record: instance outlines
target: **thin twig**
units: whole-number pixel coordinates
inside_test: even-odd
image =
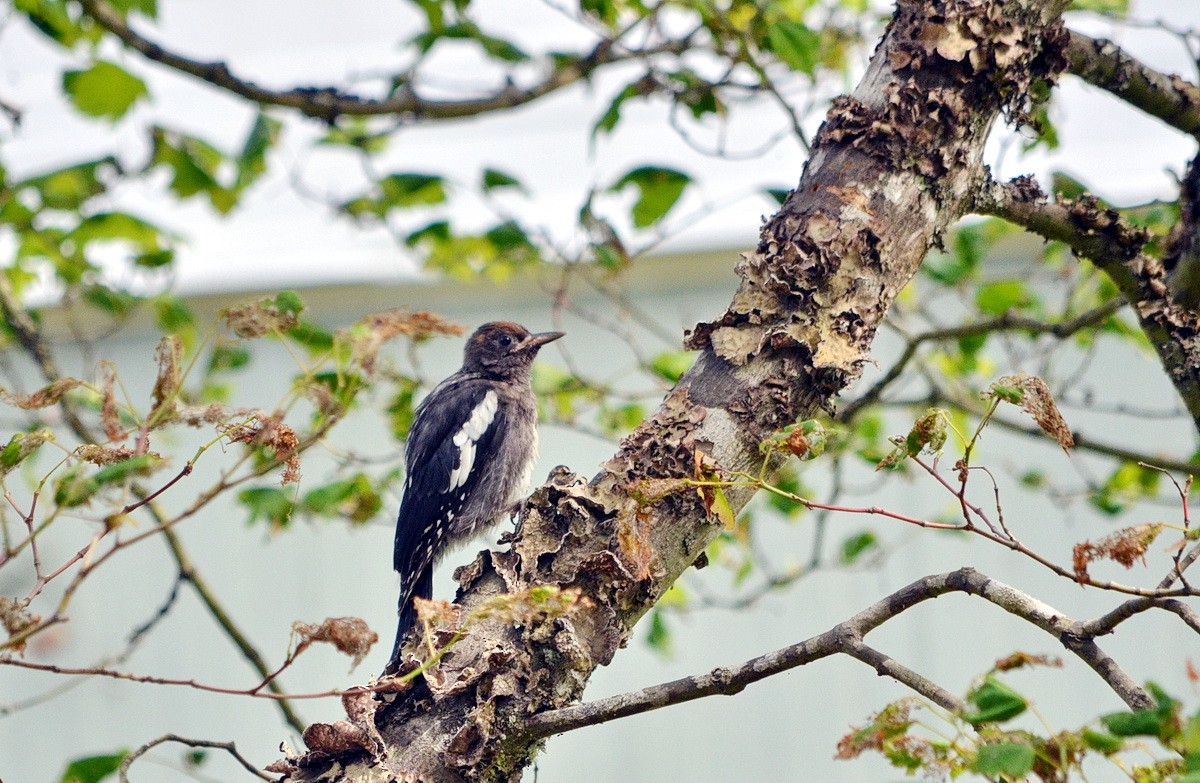
[[[244,769],[262,780],[271,781],[276,778],[262,771],[250,762],[238,752],[234,742],[220,742],[187,738],[172,733],[168,733],[146,743],[127,755],[118,769],[120,783],[129,783],[128,771],[133,762],[155,746],[168,742],[177,742],[193,748],[210,748],[223,750],[230,754]]]

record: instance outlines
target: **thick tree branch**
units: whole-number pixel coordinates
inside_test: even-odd
[[[1096,671],[1132,710],[1151,706],[1152,699],[1095,645],[1093,637],[1109,633],[1116,624],[1103,618],[1085,623],[1076,622],[1027,594],[967,567],[954,572],[925,577],[886,597],[851,618],[814,637],[745,662],[735,667],[715,669],[707,674],[684,678],[620,695],[546,712],[532,718],[525,729],[536,737],[544,737],[713,695],[734,695],[757,681],[835,654],[849,655],[873,667],[879,674],[893,678],[946,709],[958,712],[964,703],[945,690],[862,642],[866,633],[921,602],[953,592],[962,592],[982,597],[1060,639],[1061,643]],[[1138,600],[1123,603],[1123,607],[1165,608],[1165,603]]]
[[[459,603],[466,616],[493,596],[538,585],[581,588],[586,597],[565,616],[521,623],[481,621],[407,693],[382,705],[374,717],[385,748],[324,743],[336,730],[311,732],[310,753],[283,761],[291,780],[362,780],[381,775],[412,779],[517,781],[540,747],[521,732],[533,714],[565,707],[577,700],[595,667],[610,662],[635,624],[724,529],[695,492],[657,496],[642,489],[656,481],[701,478],[718,471],[757,471],[762,465],[761,441],[782,426],[829,408],[833,397],[858,376],[889,306],[939,237],[969,207],[983,171],[982,154],[990,129],[1000,113],[1021,120],[1029,87],[1062,72],[1066,37],[1058,18],[1067,0],[965,0],[945,5],[935,21],[918,0],[899,0],[895,16],[855,94],[836,101],[816,139],[804,175],[778,214],[764,224],[759,245],[736,266],[742,283],[725,313],[693,330],[686,345],[701,352],[695,364],[654,414],[641,424],[590,482],[559,468],[531,497],[509,551],[484,553],[459,572]],[[729,488],[724,494],[735,512],[748,501],[752,490]],[[413,666],[427,653],[408,647]]]
[[[1149,236],[1142,230],[1131,226],[1114,210],[1103,207],[1095,198],[1050,202],[1030,180],[1022,178],[1009,183],[985,182],[976,202],[976,211],[1006,219],[1046,238],[1064,242],[1077,253],[1089,259],[1108,275],[1131,304],[1145,333],[1156,350],[1167,374],[1180,395],[1196,426],[1200,431],[1200,315],[1172,301],[1166,279],[1167,273],[1161,261],[1143,252]]]
[[[138,52],[148,59],[202,80],[232,94],[263,105],[294,109],[306,115],[332,122],[340,116],[405,116],[424,119],[451,119],[475,116],[525,105],[569,85],[585,80],[601,67],[616,62],[643,58],[665,53],[681,53],[691,45],[687,38],[644,50],[626,52],[619,49],[614,40],[604,39],[589,52],[565,64],[557,64],[542,81],[524,88],[509,83],[492,94],[477,98],[458,100],[432,100],[419,97],[410,83],[390,97],[379,99],[353,94],[334,86],[271,89],[234,74],[226,63],[219,61],[202,61],[186,57],[167,49],[132,29],[123,16],[105,0],[77,0],[84,12],[129,48]]]
[[[1200,88],[1176,74],[1167,75],[1154,70],[1132,57],[1111,41],[1094,39],[1072,30],[1067,53],[1071,73],[1109,92],[1133,106],[1186,133],[1200,138]]]

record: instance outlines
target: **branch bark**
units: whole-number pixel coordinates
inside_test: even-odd
[[[293,109],[306,115],[332,122],[341,116],[404,116],[426,119],[452,119],[474,116],[525,105],[567,86],[589,78],[596,70],[608,64],[671,52],[680,53],[690,46],[687,38],[643,51],[622,52],[612,39],[604,39],[588,53],[580,55],[569,63],[556,65],[546,77],[532,86],[521,88],[511,83],[491,94],[479,98],[458,100],[432,100],[419,97],[411,83],[387,98],[379,99],[349,93],[335,86],[314,86],[272,89],[235,74],[225,62],[196,60],[167,49],[131,28],[121,13],[105,0],[78,0],[83,12],[128,47],[150,60],[199,79],[255,103]]]
[[[1167,280],[1167,271],[1162,261],[1146,253],[1147,232],[1129,224],[1114,210],[1103,206],[1094,197],[1050,202],[1030,179],[1020,178],[1009,183],[985,182],[975,205],[978,212],[1003,218],[1047,238],[1064,242],[1077,253],[1089,259],[1108,275],[1131,304],[1143,330],[1157,352],[1164,368],[1200,432],[1200,314],[1173,301]]]
[[[890,676],[949,711],[962,710],[963,702],[930,681],[863,643],[864,635],[918,603],[956,591],[979,596],[1050,633],[1097,671],[1131,709],[1147,708],[1153,703],[1148,694],[1134,683],[1094,645],[1094,636],[1109,633],[1115,625],[1109,614],[1097,621],[1079,623],[1013,587],[966,567],[953,572],[925,577],[880,600],[853,617],[816,636],[729,668],[718,668],[705,675],[688,677],[588,703],[552,710],[533,717],[524,729],[533,737],[544,737],[713,695],[731,695],[760,680],[835,654],[847,654],[875,668],[881,675]],[[1125,616],[1158,606],[1166,609],[1165,602],[1135,600],[1123,604]]]
[[[983,170],[981,158],[990,127],[1001,113],[1020,122],[1030,86],[1065,69],[1066,35],[1058,19],[1066,0],[959,0],[941,5],[935,19],[918,0],[903,0],[854,95],[836,101],[816,139],[803,177],[778,214],[763,226],[760,244],[736,266],[742,283],[726,313],[693,329],[686,343],[701,355],[658,411],[635,431],[589,483],[561,467],[532,495],[509,551],[484,553],[457,574],[464,617],[492,596],[536,585],[579,586],[587,598],[564,616],[516,625],[497,620],[480,622],[408,692],[380,705],[368,727],[310,729],[309,753],[276,763],[292,781],[373,779],[517,781],[541,744],[523,731],[531,716],[575,703],[596,666],[608,663],[641,617],[723,529],[694,491],[647,500],[646,483],[760,467],[759,442],[782,426],[826,408],[867,362],[874,334],[894,298],[947,227],[967,210]],[[378,729],[383,745],[340,741],[369,733]],[[725,492],[735,511],[749,500],[748,491]]]
[[[1167,75],[1150,68],[1131,56],[1111,41],[1092,38],[1072,30],[1067,52],[1071,73],[1090,83],[1107,91],[1133,106],[1186,133],[1200,138],[1200,88],[1176,74]]]

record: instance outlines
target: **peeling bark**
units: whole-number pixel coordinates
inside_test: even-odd
[[[386,697],[372,718],[383,743],[321,746],[275,765],[290,780],[517,781],[543,741],[524,729],[530,716],[577,702],[594,668],[611,660],[637,621],[702,553],[722,528],[694,490],[650,498],[638,489],[648,480],[690,478],[702,472],[758,468],[761,440],[782,426],[832,406],[834,397],[861,372],[876,330],[893,300],[949,224],[962,215],[982,174],[981,156],[988,133],[998,114],[1019,122],[1026,118],[1028,88],[1038,80],[1052,80],[1065,65],[1066,35],[1057,18],[1066,1],[903,0],[855,94],[837,101],[818,135],[801,181],[778,214],[764,225],[759,246],[736,266],[742,282],[726,313],[691,330],[686,344],[702,352],[697,363],[655,413],[636,430],[590,482],[559,467],[533,495],[508,551],[486,552],[458,573],[463,615],[498,593],[544,584],[579,587],[587,597],[564,615],[517,627],[490,620],[472,625],[465,637],[407,693]],[[746,491],[729,491],[729,500],[736,510],[750,498]]]

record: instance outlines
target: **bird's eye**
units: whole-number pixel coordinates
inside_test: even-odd
[[[501,334],[497,339],[498,345],[504,348],[507,348],[511,346],[513,342],[513,338],[507,334]]]

